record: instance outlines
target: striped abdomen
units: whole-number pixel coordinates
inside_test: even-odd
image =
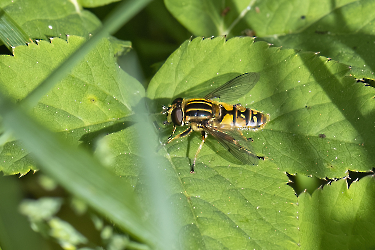
[[[217,118],[213,121],[212,125],[220,129],[230,129],[234,128],[241,129],[259,129],[263,127],[269,120],[269,115],[265,114],[253,109],[246,108],[240,105],[231,105],[224,103],[219,102],[214,105],[217,105],[219,110],[218,115],[214,118]]]

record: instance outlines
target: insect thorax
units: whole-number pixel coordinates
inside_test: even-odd
[[[215,111],[217,108],[213,103],[212,101],[204,99],[191,99],[186,101],[185,106],[185,119],[186,123],[190,123],[194,122],[198,123],[207,122],[212,119],[215,115]]]

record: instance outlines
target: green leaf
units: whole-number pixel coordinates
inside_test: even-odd
[[[106,20],[101,28],[97,30],[95,35],[83,45],[77,53],[75,53],[62,63],[57,70],[50,74],[49,79],[44,81],[36,88],[29,94],[22,104],[24,106],[33,106],[58,82],[62,80],[64,76],[76,66],[83,58],[86,55],[98,44],[100,40],[106,38],[117,30],[126,22],[143,8],[150,0],[143,0],[137,1],[125,2],[121,3]],[[118,53],[118,47],[114,50]],[[119,46],[115,44],[116,47]]]
[[[101,26],[99,19],[89,11],[83,9],[76,3],[66,0],[53,0],[49,1],[41,0],[35,0],[31,2],[28,0],[18,0],[16,1],[0,1],[0,6],[26,33],[31,39],[47,39],[50,37],[61,37],[65,38],[66,35],[76,35],[86,37],[92,32]]]
[[[340,180],[314,192],[312,196],[304,192],[298,199],[299,208],[298,215],[300,223],[300,228],[301,236],[300,241],[303,249],[330,249],[334,248],[341,249],[370,249],[375,245],[375,241],[372,233],[375,229],[375,220],[373,215],[375,206],[373,196],[375,189],[374,180],[374,176],[369,176],[352,183],[348,190],[346,180]]]
[[[58,240],[59,244],[65,249],[72,249],[76,248],[77,245],[87,243],[87,239],[74,228],[73,226],[57,217],[55,217],[48,221],[48,223],[51,228],[50,235]]]
[[[256,248],[267,249],[283,248],[288,249],[295,247],[298,223],[296,216],[295,196],[293,190],[285,185],[289,179],[273,164],[254,166],[244,166],[219,164],[220,159],[216,159],[212,156],[198,158],[205,162],[197,165],[196,174],[190,174],[189,160],[185,157],[187,148],[183,143],[173,146],[180,149],[168,152],[164,148],[160,150],[166,157],[156,159],[162,163],[151,166],[162,172],[167,188],[168,202],[173,210],[178,216],[174,219],[179,237],[178,249],[252,249]],[[142,201],[143,206],[148,207],[147,197],[152,191],[148,182],[143,181],[144,172],[140,164],[143,157],[134,125],[117,135],[113,134],[107,139],[113,146],[114,163],[112,167],[115,172],[129,181],[135,192]],[[175,155],[176,153],[183,154],[183,157]],[[126,141],[119,139],[126,136]],[[215,166],[208,161],[215,162]],[[154,144],[154,140],[149,142]],[[189,150],[195,150],[196,147]]]
[[[114,49],[115,55],[118,56],[124,55],[129,52],[132,48],[132,43],[129,41],[123,41],[112,36],[109,39]]]
[[[53,88],[46,96],[41,99],[36,107],[32,109],[32,115],[42,123],[52,130],[58,132],[70,142],[76,144],[80,139],[87,144],[92,143],[95,137],[102,133],[108,133],[117,131],[129,125],[123,121],[133,113],[132,108],[140,99],[143,95],[144,91],[140,83],[123,72],[116,63],[111,45],[107,40],[103,40],[67,77]],[[50,74],[61,62],[81,45],[84,39],[70,35],[68,41],[56,38],[51,40],[51,42],[41,41],[37,44],[32,44],[15,48],[13,56],[0,56],[0,68],[3,73],[0,77],[1,83],[1,89],[16,100],[22,100]],[[5,174],[26,173],[31,169],[35,169],[35,163],[28,157],[26,152],[18,142],[11,140],[2,146],[1,155],[3,160],[0,164],[0,168]],[[129,81],[129,85],[122,83]]]
[[[224,38],[206,39],[197,38],[192,41],[185,42],[168,60],[152,81],[148,90],[148,97],[156,100],[152,106],[155,113],[158,107],[171,103],[172,99],[189,89],[217,76],[232,72],[260,72],[260,80],[250,93],[235,101],[245,106],[270,114],[271,120],[262,131],[250,131],[245,134],[254,139],[254,146],[257,152],[263,155],[280,166],[283,170],[293,173],[313,174],[321,178],[343,176],[347,168],[360,171],[370,170],[373,158],[370,152],[375,148],[372,139],[371,127],[374,122],[372,114],[374,107],[373,97],[375,93],[374,89],[355,82],[353,78],[349,77],[349,68],[343,65],[312,53],[298,53],[293,50],[281,50],[277,48],[271,48],[265,43],[261,42],[253,43],[252,38],[233,38],[226,42]],[[325,138],[321,138],[320,134],[324,134]],[[191,152],[190,157],[196,152]]]
[[[256,166],[239,165],[210,135],[197,159],[196,174],[189,174],[190,164],[201,140],[198,132],[164,146],[158,153],[166,158],[165,171],[171,186],[171,202],[175,204],[181,221],[179,221],[181,238],[187,239],[187,248],[199,246],[206,249],[299,248],[297,211],[294,205],[296,201],[293,190],[286,186],[285,172],[314,175],[320,178],[329,177],[341,178],[348,169],[362,171],[371,170],[374,160],[374,136],[371,131],[375,122],[373,113],[375,89],[354,81],[347,66],[312,53],[299,53],[294,50],[274,48],[263,42],[254,43],[252,38],[235,38],[227,40],[221,37],[212,39],[197,38],[181,45],[168,59],[152,80],[146,94],[151,100],[149,107],[156,113],[161,112],[161,106],[170,104],[174,98],[198,86],[203,89],[201,82],[212,82],[219,76],[235,72],[259,72],[260,80],[254,88],[232,104],[240,103],[244,106],[270,114],[271,119],[261,131],[243,131],[245,136],[253,139],[252,145],[256,153],[266,158]],[[172,130],[171,126],[167,131],[162,132],[160,141],[165,143]],[[135,189],[141,189],[142,184],[133,179]],[[160,128],[165,117],[156,115]],[[125,166],[124,173],[131,170]],[[214,90],[207,84],[207,90]]]
[[[79,244],[87,243],[87,239],[71,226],[69,223],[62,220],[54,215],[59,211],[63,201],[62,198],[56,198],[44,197],[37,200],[23,200],[20,206],[20,212],[24,215],[28,217],[33,229],[38,232],[45,236],[49,236],[55,238],[64,249],[75,249],[75,246]]]
[[[33,221],[37,222],[43,220],[49,220],[59,211],[62,204],[62,199],[60,198],[56,198],[44,197],[37,200],[23,200],[21,204],[19,209],[22,214],[28,216],[31,221]]]

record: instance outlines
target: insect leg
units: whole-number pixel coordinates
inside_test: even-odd
[[[174,126],[174,129],[170,137],[168,138],[167,143],[167,144],[176,139],[178,139],[184,137],[188,135],[193,131],[191,127],[188,128],[179,134],[174,137],[173,136],[176,130],[176,126]]]
[[[172,133],[168,138],[167,143],[169,143],[171,141],[174,134],[176,130],[176,126],[173,126],[173,130]]]
[[[199,153],[202,148],[206,138],[207,138],[207,133],[205,131],[201,131],[202,139],[202,141],[195,155],[193,163],[191,166],[191,170],[190,173],[194,173],[194,168],[196,161],[197,157]]]
[[[245,138],[246,141],[254,142],[255,141],[251,138],[247,138],[243,135],[242,131],[239,131],[242,137]],[[260,156],[256,155],[257,158],[262,160],[266,159],[262,156]]]

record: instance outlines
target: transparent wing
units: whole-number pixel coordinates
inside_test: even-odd
[[[212,90],[216,89],[221,86],[225,83],[235,78],[242,74],[239,72],[233,72],[229,73],[221,74],[217,76],[216,76],[189,89],[174,96],[175,97],[173,98],[182,97],[186,99],[193,98],[202,98],[212,91]]]
[[[224,132],[210,128],[204,127],[205,132],[212,135],[216,140],[234,156],[244,164],[253,165],[257,165],[259,160],[263,157],[258,157],[253,151],[249,145],[244,145],[250,143],[237,131],[228,131]]]
[[[236,77],[231,80],[227,82],[204,97],[206,99],[220,98],[222,102],[223,101],[229,101],[237,99],[249,92],[255,85],[258,81],[260,77],[259,73],[251,72],[250,73],[246,73]]]

